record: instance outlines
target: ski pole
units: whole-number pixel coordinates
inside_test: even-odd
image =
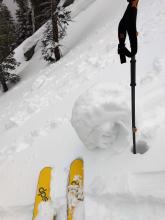
[[[135,56],[132,56],[130,63],[131,71],[131,84],[130,82],[131,90],[131,97],[132,113],[132,127],[133,143],[133,153],[136,154],[136,131],[137,131],[135,123],[136,123],[135,120],[135,94],[136,78],[136,61]]]

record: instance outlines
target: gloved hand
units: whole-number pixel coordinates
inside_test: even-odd
[[[126,58],[125,51],[126,47],[125,49],[125,44],[118,44],[118,54],[120,55],[120,59],[121,63],[126,63]]]
[[[118,54],[120,55],[121,54],[125,54],[125,44],[118,44]]]

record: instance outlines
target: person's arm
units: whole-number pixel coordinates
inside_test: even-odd
[[[137,14],[137,8],[132,6],[131,5],[129,12],[127,23],[128,23],[128,32],[132,34],[130,35],[132,35],[136,36],[137,30],[136,26]]]
[[[136,25],[137,15],[137,9],[136,7],[132,7],[131,10],[130,15],[129,30],[128,34],[129,36],[130,42],[131,52],[132,56],[136,55],[137,51],[137,29]]]
[[[133,7],[137,9],[138,4],[139,0],[132,0],[131,3],[131,7]]]

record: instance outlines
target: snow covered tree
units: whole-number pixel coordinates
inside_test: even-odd
[[[70,11],[67,11],[67,9],[63,7],[63,4],[58,4],[60,3],[54,0],[51,0],[51,21],[50,19],[47,23],[46,29],[44,33],[44,37],[42,43],[43,43],[42,54],[45,60],[51,62],[56,60],[57,61],[59,60],[61,56],[59,46],[59,40],[63,38],[66,34],[66,30],[69,23],[70,20],[71,22],[71,16]]]
[[[16,77],[18,80],[18,77],[14,74],[10,73],[10,70],[14,70],[16,66],[18,64],[14,58],[14,56],[13,58],[14,52],[12,52],[15,46],[16,38],[15,29],[15,25],[11,15],[9,11],[5,5],[0,1],[0,46],[0,79],[3,89],[3,91],[7,91],[7,88],[6,81],[11,80],[9,79],[16,81]]]
[[[27,0],[15,0],[17,4],[18,8],[16,11],[17,24],[16,28],[17,36],[17,45],[18,45],[23,42],[26,38],[32,35],[33,31],[32,26],[31,9],[29,7],[29,1]]]
[[[20,65],[19,64],[15,59],[14,56],[14,52],[12,51],[3,61],[1,64],[1,69],[5,78],[5,81],[9,81],[13,83],[14,83],[18,82],[20,78],[19,77],[19,76],[13,73],[10,72],[13,70],[15,70],[16,66]]]
[[[59,36],[58,25],[58,9],[57,11],[58,1],[56,0],[51,0],[51,14],[52,26],[53,38],[54,46],[53,50],[54,50],[55,59],[57,62],[60,58],[60,54],[59,45],[58,46],[59,42],[59,38],[58,34]]]
[[[49,20],[46,25],[46,29],[44,33],[44,36],[42,42],[43,46],[42,44],[42,53],[43,57],[46,61],[51,62],[55,61],[55,55],[54,53],[55,43],[53,39],[52,24],[53,23]]]

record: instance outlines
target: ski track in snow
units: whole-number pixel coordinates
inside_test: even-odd
[[[67,123],[70,121],[66,118],[59,118],[50,121],[46,121],[42,127],[31,130],[22,136],[13,140],[11,144],[5,146],[1,146],[0,151],[0,163],[1,163],[10,157],[10,158],[16,153],[18,153],[24,150],[29,147],[31,147],[36,140],[42,137],[44,137],[48,135],[48,134],[56,129],[63,124]]]

